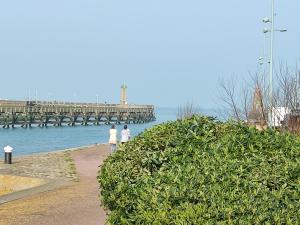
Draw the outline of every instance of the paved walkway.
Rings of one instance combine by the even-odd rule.
[[[11,225],[100,225],[105,224],[106,213],[100,206],[98,184],[96,178],[99,169],[98,167],[109,154],[108,146],[104,145],[101,145],[71,152],[71,155],[74,160],[79,177],[79,181],[63,187],[50,191],[42,193],[29,197],[0,205],[0,224]]]

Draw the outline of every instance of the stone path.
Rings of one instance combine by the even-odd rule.
[[[0,224],[7,225],[90,225],[100,225],[105,224],[106,214],[104,210],[100,206],[98,184],[96,179],[98,167],[109,154],[109,148],[105,145],[102,145],[71,152],[71,156],[74,160],[79,179],[79,182],[74,182],[67,186],[61,187],[51,191],[37,194],[33,196],[0,205]]]

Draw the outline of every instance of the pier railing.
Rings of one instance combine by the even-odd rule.
[[[93,124],[97,125],[102,124],[119,123],[145,123],[155,120],[154,105],[130,105],[108,104],[87,103],[69,102],[61,102],[55,101],[51,102],[43,101],[10,101],[0,100],[0,126],[6,128],[18,125],[22,127],[30,127],[34,124],[42,127],[47,126],[50,124],[56,126],[61,126],[65,124],[72,126],[79,124],[84,125]]]

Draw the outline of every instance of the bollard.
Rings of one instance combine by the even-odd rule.
[[[8,146],[4,147],[5,156],[4,163],[7,164],[12,164],[12,152],[13,148],[11,146],[7,145]]]
[[[12,164],[12,153],[10,152],[5,152],[5,163],[8,164]]]

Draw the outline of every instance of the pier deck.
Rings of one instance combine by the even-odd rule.
[[[86,125],[92,124],[97,125],[114,123],[118,124],[123,123],[143,123],[150,122],[155,120],[154,107],[153,105],[148,105],[106,104],[84,103],[59,102],[55,101],[53,102],[31,101],[12,101],[0,100],[0,126],[6,128],[18,126],[25,127],[30,127],[35,124],[40,127],[44,127],[49,125],[58,126],[66,125],[73,126],[77,124]]]

